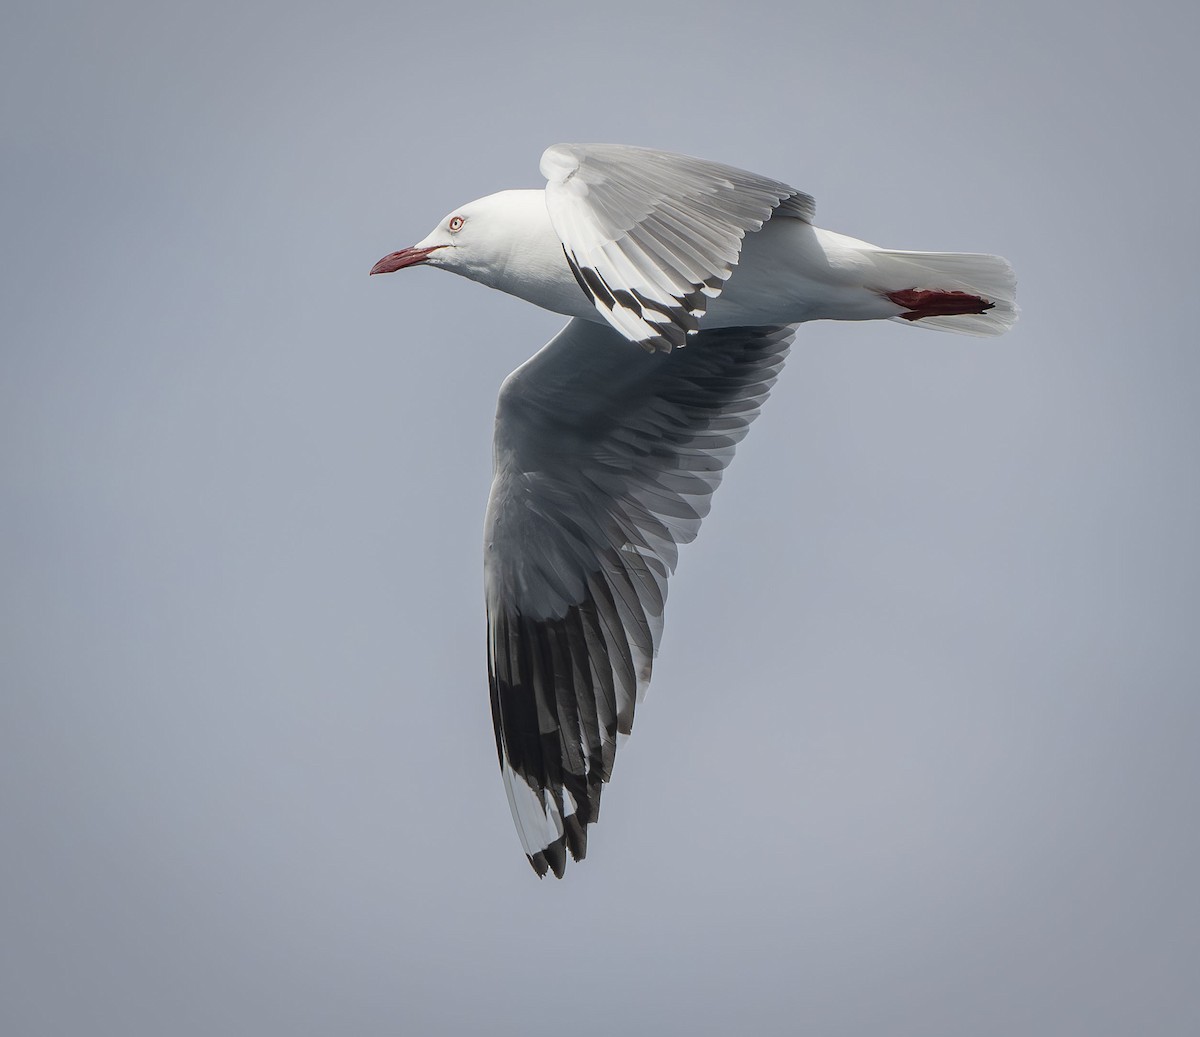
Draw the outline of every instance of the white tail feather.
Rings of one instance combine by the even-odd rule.
[[[984,254],[920,252],[879,249],[868,254],[870,259],[877,268],[881,285],[888,291],[900,291],[911,288],[934,291],[956,291],[979,296],[992,303],[992,307],[979,314],[942,315],[910,320],[899,315],[890,318],[912,326],[982,336],[1000,335],[1015,323],[1019,311],[1015,303],[1016,278],[1010,264],[1002,257]]]

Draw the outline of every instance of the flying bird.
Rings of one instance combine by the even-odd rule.
[[[621,736],[630,734],[636,706],[646,692],[662,629],[668,578],[676,567],[679,545],[693,541],[725,469],[777,379],[798,323],[813,320],[895,319],[905,324],[977,335],[999,335],[1015,321],[1015,278],[1007,261],[992,255],[897,251],[817,228],[813,198],[787,184],[718,163],[633,146],[560,143],[547,149],[540,160],[545,190],[504,190],[453,209],[423,241],[380,259],[372,275],[420,265],[445,269],[571,318],[563,330],[503,381],[494,430],[494,476],[485,519],[485,587],[490,694],[497,750],[511,811],[526,855],[539,876],[564,874],[568,854],[581,861]]]

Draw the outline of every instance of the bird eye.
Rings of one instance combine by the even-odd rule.
[[[448,223],[448,227],[451,232],[458,232],[464,224],[464,218],[460,216],[453,216]]]

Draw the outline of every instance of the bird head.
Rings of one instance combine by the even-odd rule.
[[[474,223],[469,205],[455,210],[442,219],[434,230],[416,245],[396,251],[382,258],[370,270],[371,275],[393,272],[407,267],[419,265],[445,266],[454,269],[456,265],[454,261],[455,252],[464,246],[469,247],[474,232],[467,230],[468,222]]]
[[[450,211],[426,237],[415,245],[387,255],[371,269],[370,274],[390,273],[410,266],[425,265],[443,268],[487,285],[522,294],[507,282],[532,272],[535,267],[548,263],[563,264],[561,246],[551,226],[542,191],[518,191],[507,191],[481,198]]]

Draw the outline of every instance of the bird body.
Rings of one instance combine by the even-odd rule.
[[[662,630],[667,587],[681,545],[694,539],[724,470],[774,384],[798,323],[813,320],[897,319],[908,324],[981,335],[1000,334],[1015,320],[1015,280],[1005,260],[989,255],[895,251],[813,226],[813,199],[786,184],[717,163],[622,145],[555,145],[542,156],[546,189],[502,191],[455,209],[422,242],[380,259],[372,274],[418,265],[441,267],[573,319],[560,334],[507,378],[500,391],[494,442],[494,478],[484,525],[489,681],[498,755],[514,821],[527,856],[539,875],[564,873],[567,854],[582,860],[604,783],[610,779],[619,735],[630,734],[636,705],[646,690]]]

